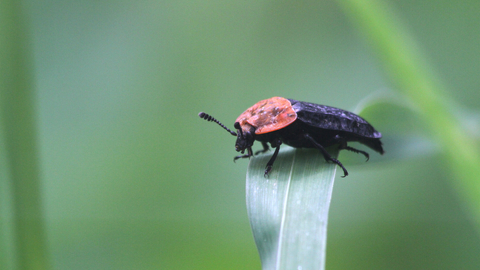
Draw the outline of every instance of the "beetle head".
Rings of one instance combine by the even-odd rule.
[[[236,151],[239,152],[244,153],[245,149],[251,148],[255,140],[255,127],[252,126],[247,123],[241,126],[239,122],[235,122],[234,126],[237,131],[237,138],[235,146]]]
[[[232,131],[226,127],[217,120],[211,116],[203,112],[199,113],[199,117],[203,119],[208,121],[212,121],[218,124],[232,135],[237,136],[237,140],[235,145],[236,151],[244,153],[245,149],[249,149],[249,155],[251,155],[251,147],[255,140],[255,127],[249,124],[245,120],[245,122],[241,124],[237,122],[233,125],[238,132],[236,133]]]

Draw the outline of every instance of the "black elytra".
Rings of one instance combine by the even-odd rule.
[[[283,143],[296,148],[314,148],[319,149],[326,161],[330,161],[343,168],[344,176],[348,176],[348,172],[341,162],[330,155],[324,148],[334,145],[338,145],[339,150],[347,150],[365,155],[368,162],[369,156],[367,152],[348,146],[346,142],[358,142],[367,146],[380,154],[384,154],[381,139],[382,135],[374,127],[361,117],[348,111],[328,106],[279,97],[275,97],[260,101],[248,109],[237,118],[234,125],[237,132],[232,131],[208,114],[201,112],[199,116],[208,121],[214,121],[237,138],[235,149],[243,154],[235,157],[234,161],[241,158],[249,158],[253,155],[252,146],[256,140],[262,143],[263,149],[254,154],[264,153],[269,150],[268,144],[276,150],[266,166],[265,177],[271,171],[275,160]]]

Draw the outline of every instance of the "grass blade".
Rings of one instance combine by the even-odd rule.
[[[479,141],[466,129],[462,125],[462,121],[458,119],[459,106],[443,85],[433,70],[427,63],[423,54],[410,34],[388,4],[388,2],[373,0],[337,0],[339,4],[362,33],[368,38],[378,56],[382,61],[393,82],[397,84],[397,89],[403,94],[418,108],[437,144],[442,146],[446,163],[451,173],[450,180],[459,193],[479,225],[480,223],[480,182],[477,177],[480,173],[480,148]],[[476,228],[480,231],[480,226]]]
[[[335,175],[336,165],[332,163],[326,163],[320,152],[315,149],[295,149],[283,145],[268,179],[264,177],[265,166],[272,154],[272,152],[255,157],[251,160],[248,168],[246,194],[248,214],[256,244],[259,251],[263,269],[325,269],[326,241],[326,232],[329,208]],[[337,149],[328,149],[330,154],[335,157],[339,154]]]
[[[10,226],[13,230],[16,262],[3,262],[7,265],[16,265],[16,269],[47,269],[49,264],[47,257],[44,229],[44,223],[40,193],[40,182],[36,142],[36,130],[34,96],[28,41],[25,18],[22,13],[22,2],[18,1],[0,1],[0,61],[1,65],[0,80],[0,127],[5,153],[2,159],[7,161],[5,167],[9,173],[1,173],[8,179],[2,179],[4,186],[11,186],[12,204],[11,210],[14,224]],[[4,249],[13,249],[11,246]],[[7,266],[0,265],[2,269]]]

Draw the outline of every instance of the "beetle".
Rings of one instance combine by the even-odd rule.
[[[268,143],[275,149],[273,155],[267,163],[264,176],[267,177],[273,166],[282,144],[286,144],[295,148],[316,148],[321,152],[325,160],[333,162],[343,169],[344,177],[348,176],[348,172],[341,162],[330,155],[324,148],[334,145],[338,145],[339,150],[346,150],[365,155],[368,162],[369,156],[367,152],[348,146],[346,142],[358,142],[383,155],[384,151],[380,140],[382,136],[374,127],[361,117],[351,112],[333,107],[278,97],[273,97],[258,102],[240,115],[234,123],[235,132],[229,129],[213,117],[203,112],[199,113],[200,118],[217,123],[231,134],[237,137],[235,149],[243,155],[234,157],[234,161],[241,158],[249,158],[253,156],[252,147],[255,140],[262,143],[263,150],[257,151],[255,155],[269,151]]]

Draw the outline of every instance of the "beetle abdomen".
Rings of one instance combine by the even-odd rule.
[[[301,121],[305,124],[315,128],[319,128],[329,130],[333,130],[351,133],[360,137],[370,138],[374,138],[378,139],[382,137],[381,133],[375,130],[366,120],[355,114],[338,108],[289,99],[295,112],[297,113],[297,120]]]

